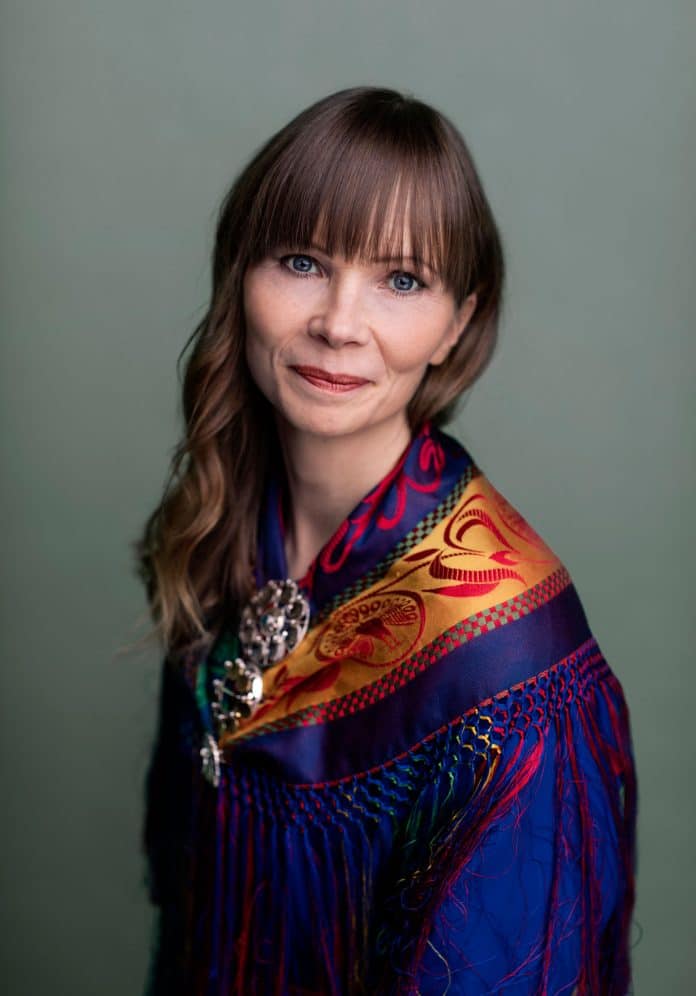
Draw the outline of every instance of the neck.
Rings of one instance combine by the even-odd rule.
[[[289,575],[294,578],[302,578],[314,559],[342,522],[362,499],[394,466],[409,443],[412,433],[405,420],[372,426],[368,432],[335,438],[312,435],[298,431],[283,423],[277,426],[286,469],[290,503],[286,525],[285,550]]]

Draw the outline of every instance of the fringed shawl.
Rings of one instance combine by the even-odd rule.
[[[232,619],[209,655],[180,664],[164,663],[159,734],[149,773],[146,836],[152,897],[160,911],[149,991],[154,994],[472,994],[617,994],[630,991],[629,932],[634,899],[636,786],[628,712],[621,687],[597,646],[569,573],[546,543],[497,490],[456,440],[426,425],[388,476],[364,498],[321,552],[301,584],[311,604],[310,632],[292,654],[264,674],[265,704],[234,734],[223,735],[222,783],[215,789],[201,777],[199,748],[210,721],[211,683],[238,648]],[[271,482],[263,511],[256,583],[285,576],[282,487]]]

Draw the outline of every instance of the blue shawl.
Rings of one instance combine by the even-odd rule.
[[[217,788],[201,775],[201,739],[212,732],[212,683],[239,649],[233,617],[208,652],[164,662],[158,735],[147,780],[146,842],[152,899],[160,911],[149,989],[152,994],[472,994],[625,994],[630,988],[629,931],[634,900],[636,783],[628,712],[620,683],[602,655],[566,567],[453,438],[426,424],[388,476],[366,495],[325,546],[300,584],[311,605],[310,630],[298,648],[264,674],[264,704],[239,730],[219,737],[223,760]],[[288,577],[283,544],[283,487],[271,480],[262,511],[255,583]]]

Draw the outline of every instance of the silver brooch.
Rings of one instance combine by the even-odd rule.
[[[242,720],[251,716],[263,700],[263,672],[281,660],[296,648],[307,633],[310,615],[309,603],[295,581],[290,579],[281,581],[270,581],[254,594],[242,611],[239,632],[241,656],[224,662],[225,676],[213,681],[214,698],[211,708],[218,735],[236,730]],[[203,760],[206,777],[206,765],[214,771],[215,761],[207,761],[208,754]],[[219,781],[219,747],[215,744],[218,754],[217,760]]]

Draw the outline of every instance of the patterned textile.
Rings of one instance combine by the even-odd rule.
[[[312,606],[309,634],[291,654],[264,673],[264,701],[256,713],[220,740],[224,758],[220,787],[214,788],[200,776],[200,736],[211,727],[212,683],[239,648],[232,618],[208,655],[164,663],[159,732],[148,778],[146,835],[152,901],[159,906],[159,927],[148,991],[154,994],[478,994],[618,994],[630,991],[629,931],[634,899],[636,786],[628,711],[620,683],[603,658],[566,567],[453,438],[427,425],[413,440],[392,472],[364,498],[327,543],[300,584]],[[256,582],[287,577],[283,540],[283,486],[271,481],[262,513]]]

